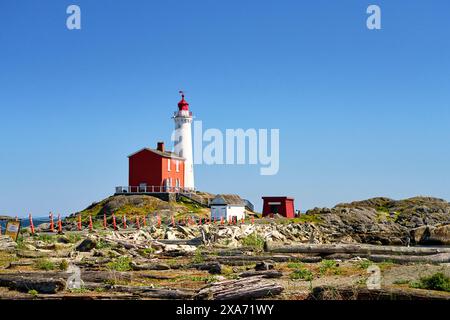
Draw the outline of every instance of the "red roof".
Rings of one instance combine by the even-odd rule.
[[[188,111],[189,109],[189,104],[184,98],[184,94],[181,90],[180,92],[182,96],[182,98],[178,103],[178,107],[180,111],[183,110],[184,110]]]

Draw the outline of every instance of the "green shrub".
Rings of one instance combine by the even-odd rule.
[[[450,278],[442,273],[443,272],[439,272],[427,277],[422,277],[419,281],[411,283],[411,287],[416,288],[424,289],[441,291],[450,292]]]
[[[34,297],[36,297],[38,295],[38,291],[37,291],[33,289],[34,290],[29,290],[28,293],[29,294],[33,296]]]
[[[123,256],[122,256],[111,262],[107,263],[107,267],[112,270],[119,271],[127,271],[131,270],[131,260],[129,257]]]
[[[304,264],[303,263],[295,262],[291,262],[287,264],[287,267],[291,269],[300,269],[304,267]]]
[[[332,260],[322,260],[319,269],[320,274],[322,274],[322,275],[330,272],[336,274],[338,274],[340,271],[337,266],[336,261]]]
[[[201,250],[197,249],[195,252],[193,257],[192,260],[193,263],[200,263],[204,262],[204,258],[202,254]]]
[[[59,265],[59,269],[62,271],[66,271],[67,270],[69,265],[67,261],[67,259],[66,261],[65,259],[61,261]]]
[[[360,260],[358,266],[359,264],[359,268],[364,270],[368,268],[369,268],[370,265],[372,265],[372,262],[368,260]]]
[[[42,258],[44,259],[41,259],[37,260],[35,266],[39,269],[48,271],[50,270],[54,270],[55,268],[55,263],[47,259]]]
[[[294,280],[300,279],[309,281],[313,280],[313,273],[309,270],[305,268],[295,269],[290,275],[290,278]]]
[[[245,246],[253,247],[255,249],[259,250],[263,250],[264,246],[264,242],[265,242],[263,237],[256,234],[257,233],[252,233],[241,240],[241,243]]]

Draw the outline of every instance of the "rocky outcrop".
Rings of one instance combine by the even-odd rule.
[[[317,226],[323,237],[329,237],[341,242],[355,242],[390,245],[399,244],[407,244],[411,238],[417,244],[434,243],[444,244],[450,242],[448,227],[435,228],[431,225],[445,224],[450,222],[450,204],[445,200],[427,197],[416,197],[398,201],[387,198],[376,198],[348,203],[339,204],[332,208],[316,208],[305,213],[314,217],[318,221]]]

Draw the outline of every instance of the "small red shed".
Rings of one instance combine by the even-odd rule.
[[[262,197],[263,201],[263,216],[267,216],[273,214],[278,214],[287,218],[295,218],[294,202],[294,198],[283,196],[266,196]]]
[[[158,142],[157,149],[144,148],[129,156],[129,182],[130,192],[170,192],[180,188],[184,188],[184,181],[185,159],[180,157],[169,151],[164,150],[164,142]]]

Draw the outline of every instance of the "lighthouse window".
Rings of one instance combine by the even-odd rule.
[[[167,160],[168,168],[167,166],[167,171],[171,171],[170,168],[171,164],[171,160],[169,159]]]
[[[176,160],[175,164],[176,166],[176,172],[179,172],[179,160]]]

